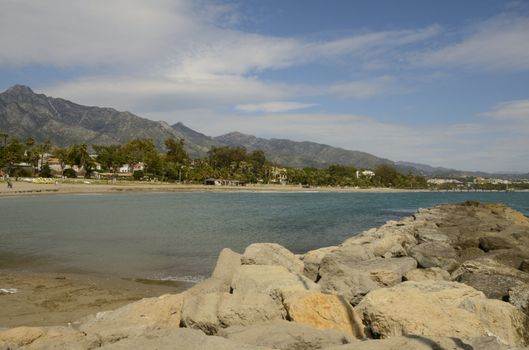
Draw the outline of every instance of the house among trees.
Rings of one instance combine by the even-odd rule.
[[[207,178],[204,182],[205,185],[220,186],[245,186],[245,183],[241,181],[237,180],[218,179],[212,178]]]

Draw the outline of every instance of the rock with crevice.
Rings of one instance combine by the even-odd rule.
[[[356,338],[361,339],[365,338],[364,326],[360,318],[352,307],[342,296],[315,292],[282,290],[281,295],[289,320],[315,328],[324,330],[329,329],[334,329],[349,333]]]
[[[450,274],[447,271],[437,267],[433,267],[431,268],[410,270],[403,275],[403,281],[414,281],[435,280],[440,280],[449,281],[451,278]]]
[[[321,277],[318,283],[321,287],[323,293],[339,294],[345,297],[347,301],[354,305],[358,304],[364,296],[371,291],[379,288],[392,286],[401,282],[404,274],[411,270],[416,269],[418,263],[412,258],[407,257],[386,259],[384,258],[377,258],[364,261],[352,262],[336,254],[329,254],[324,258],[320,267],[320,273]]]
[[[404,282],[394,287],[375,290],[368,294],[356,308],[373,335],[384,338],[406,335],[431,336],[441,336],[467,338],[493,335],[502,342],[514,346],[525,346],[529,344],[529,318],[517,308],[500,300],[487,299],[483,293],[469,286],[457,282],[437,281],[423,281],[421,282]]]

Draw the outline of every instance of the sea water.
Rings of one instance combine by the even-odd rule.
[[[419,208],[444,203],[454,203],[472,200],[490,203],[505,203],[529,216],[529,193],[440,193],[434,192],[418,193],[194,193],[143,193],[91,195],[64,195],[6,198],[0,198],[0,268],[55,272],[85,272],[120,277],[197,281],[209,275],[222,248],[228,247],[241,253],[247,245],[257,242],[277,242],[297,254],[321,247],[335,245],[362,231],[411,214]]]

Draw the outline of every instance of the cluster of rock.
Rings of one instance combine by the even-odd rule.
[[[0,332],[0,349],[247,349],[333,349],[337,350],[398,349],[521,349],[529,344],[529,218],[505,206],[466,203],[462,205],[446,205],[420,210],[411,217],[389,222],[379,228],[369,230],[347,240],[338,246],[322,248],[302,255],[295,255],[277,244],[259,243],[250,245],[242,255],[227,249],[222,250],[211,278],[180,294],[144,299],[113,311],[102,312],[83,319],[67,327],[19,327]]]

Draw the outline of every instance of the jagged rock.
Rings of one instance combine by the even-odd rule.
[[[440,268],[436,267],[431,267],[433,268],[411,270],[405,273],[403,277],[404,281],[414,281],[435,280],[439,280],[450,281],[450,274],[446,271]]]
[[[455,282],[439,281],[424,281],[420,282],[405,282],[394,287],[375,290],[368,294],[357,307],[356,311],[363,317],[364,322],[370,329],[373,334],[384,338],[403,335],[438,336],[468,338],[493,335],[506,344],[514,346],[523,346],[529,344],[529,318],[514,306],[498,300],[487,299],[483,293],[469,286]]]
[[[318,283],[321,286],[322,292],[342,295],[353,305],[357,305],[366,293],[379,288],[392,286],[402,281],[402,276],[407,272],[417,267],[417,262],[412,258],[407,257],[386,259],[382,258],[377,258],[364,261],[349,261],[346,256],[341,256],[334,253],[326,255],[321,263],[320,270],[321,278]]]
[[[65,349],[80,350],[88,350],[99,346],[99,342],[97,338],[90,336],[86,336],[82,333],[71,328],[65,327],[17,327],[0,332],[0,350],[7,350],[23,349],[32,350]]]
[[[416,259],[421,268],[439,267],[448,271],[452,271],[457,268],[458,264],[457,259],[457,254],[454,248],[447,243],[435,242],[428,242],[419,244],[411,248],[409,255]]]
[[[310,290],[319,291],[321,287],[304,276],[289,272],[284,266],[260,265],[244,265],[239,268],[235,274],[231,285],[234,294],[241,293],[271,293],[272,291],[284,288],[294,288],[300,290]]]
[[[452,337],[435,337],[427,336],[407,335],[409,336],[394,337],[386,339],[368,340],[360,342],[356,342],[348,345],[327,347],[325,350],[524,350],[521,348],[514,348],[501,343],[494,337],[483,337],[467,339],[463,339]]]
[[[230,327],[222,330],[219,335],[240,343],[244,343],[253,345],[286,350],[313,350],[325,348],[329,346],[347,344],[355,342],[356,344],[356,339],[348,333],[333,329],[329,329],[323,330],[310,327],[295,322],[281,321],[272,322],[243,327],[239,326]]]
[[[257,293],[241,293],[237,294],[221,293],[211,293],[207,294],[185,298],[182,313],[182,324],[187,327],[201,330],[207,334],[216,334],[222,328],[235,325],[247,325],[274,320],[284,319],[286,316],[286,312],[281,302],[267,294]]]
[[[182,294],[175,295],[165,295],[154,298],[146,298],[112,311],[100,312],[94,316],[90,316],[81,321],[79,328],[82,332],[98,336],[103,343],[110,342],[130,336],[145,333],[155,329],[166,328],[178,328],[180,323],[183,298]]]
[[[334,251],[339,248],[335,246],[326,247],[310,251],[306,253],[302,256],[302,260],[304,264],[304,268],[303,273],[306,277],[313,281],[317,281],[319,268],[322,260],[325,255]]]
[[[316,292],[301,292],[297,291],[293,292],[286,291],[282,291],[282,299],[290,320],[318,329],[334,329],[343,331],[351,334],[355,337],[361,339],[365,338],[364,327],[361,320],[348,302],[343,297],[338,295],[324,294]]]
[[[452,273],[452,279],[471,286],[483,292],[487,297],[502,300],[508,300],[509,294],[509,289],[517,285],[529,283],[529,274],[505,265],[489,258],[481,258],[479,259],[464,262],[457,270]]]
[[[164,350],[172,350],[176,349],[195,350],[264,350],[268,348],[255,346],[215,336],[208,336],[200,331],[196,330],[182,328],[177,330],[159,330],[147,334],[136,336],[121,340],[115,343],[104,346],[99,349],[104,350],[122,350],[141,349]]]
[[[233,277],[234,272],[241,266],[241,261],[242,255],[235,252],[228,248],[224,248],[219,255],[216,265],[211,277],[225,281],[229,284]]]
[[[529,316],[529,284],[520,284],[513,287],[509,290],[509,302],[524,312]]]
[[[276,243],[255,243],[247,247],[242,257],[242,263],[246,265],[276,265],[285,267],[291,272],[297,274],[303,274],[304,265],[302,261],[287,249]]]

